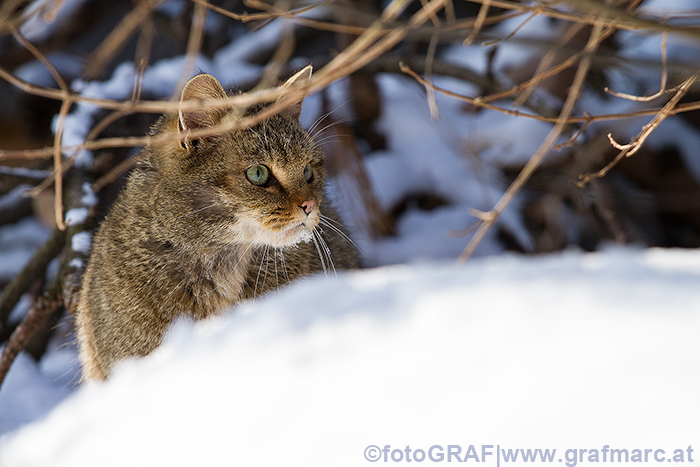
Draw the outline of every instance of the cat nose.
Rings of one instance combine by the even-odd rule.
[[[315,201],[313,199],[309,199],[311,200],[304,201],[300,206],[304,211],[306,215],[309,215],[315,205]]]

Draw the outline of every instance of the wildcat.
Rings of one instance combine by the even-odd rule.
[[[332,206],[324,198],[324,155],[299,123],[302,100],[249,128],[193,139],[189,135],[193,131],[253,115],[269,107],[269,103],[243,108],[199,108],[161,117],[151,134],[178,133],[180,138],[146,145],[137,164],[94,238],[92,251],[84,276],[76,320],[80,357],[85,380],[107,379],[115,363],[127,357],[145,356],[159,346],[168,326],[177,316],[186,315],[198,320],[217,315],[239,301],[278,288],[296,278],[324,270],[356,268],[359,256]],[[181,101],[225,99],[226,93],[215,77],[201,73],[190,80],[182,91]],[[310,65],[291,77],[282,87],[287,88],[310,81]]]

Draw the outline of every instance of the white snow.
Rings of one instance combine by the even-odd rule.
[[[55,30],[70,19],[79,9],[85,2],[85,0],[67,0],[57,3],[51,0],[35,0],[27,9],[26,13],[28,20],[21,26],[20,31],[27,39],[33,42],[45,41],[50,39]]]
[[[3,383],[2,391],[0,391],[0,432],[8,432],[41,418],[50,410],[72,393],[73,388],[64,381],[54,381],[45,374],[41,370],[31,357],[24,353],[20,353],[14,363],[10,372]],[[73,353],[70,358],[75,358]]]
[[[51,176],[51,172],[47,170],[30,169],[25,167],[16,167],[0,166],[0,174],[28,178],[38,180],[42,180],[50,176]],[[32,187],[28,185],[23,187],[27,189]]]
[[[93,207],[98,203],[98,199],[91,186],[89,182],[86,182],[82,184],[83,195],[81,198],[81,204],[88,207]]]
[[[88,216],[88,209],[83,207],[79,208],[74,208],[67,211],[65,215],[65,223],[68,225],[73,225],[80,224],[84,223]]]
[[[32,84],[49,87],[57,87],[58,85],[47,67],[41,62],[35,60],[26,63],[17,68],[14,75]],[[74,55],[60,51],[53,51],[45,55],[46,59],[50,62],[67,82],[72,78],[76,76],[83,67],[84,62],[79,58]]]
[[[23,268],[25,264],[32,256],[34,250],[48,240],[49,232],[40,222],[32,218],[26,218],[14,224],[4,226],[0,231],[0,281],[9,281]]]
[[[24,193],[32,188],[32,186],[25,184],[20,184],[8,192],[0,198],[0,209],[5,210],[10,208],[20,203],[24,197]]]
[[[73,251],[85,254],[88,254],[89,252],[92,240],[91,236],[89,232],[80,232],[73,235],[71,239],[71,246]]]
[[[176,324],[164,345],[149,358],[123,364],[108,383],[82,386],[43,420],[0,439],[0,462],[3,466],[244,465],[368,465],[362,454],[369,445],[428,450],[433,445],[461,445],[463,456],[469,445],[498,445],[505,448],[556,448],[560,459],[571,448],[685,449],[691,444],[697,457],[700,378],[696,372],[699,350],[700,298],[695,291],[700,277],[700,251],[610,249],[602,253],[584,254],[572,252],[538,258],[507,256],[478,259],[460,268],[448,263],[387,267],[338,276],[305,280],[278,294],[246,304],[224,317],[195,324],[183,321]],[[34,367],[25,357],[12,368],[10,383]]]

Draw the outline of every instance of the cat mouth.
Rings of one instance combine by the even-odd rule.
[[[266,245],[278,248],[290,247],[302,242],[307,243],[312,241],[313,233],[316,223],[313,219],[307,219],[291,222],[282,228],[274,229],[264,225],[257,225],[253,224],[248,237],[252,239],[252,243],[259,245]]]
[[[290,240],[290,245],[298,243],[302,241],[309,242],[311,238],[312,233],[312,229],[307,226],[305,221],[298,224],[287,227],[282,232],[283,235]]]

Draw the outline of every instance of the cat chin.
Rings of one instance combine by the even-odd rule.
[[[267,236],[268,238],[263,243],[277,248],[294,246],[295,245],[302,242],[307,243],[311,241],[312,237],[312,231],[305,224],[299,224],[299,225],[286,229],[281,232],[270,232]]]
[[[237,231],[237,237],[240,241],[249,242],[257,246],[271,246],[277,248],[291,247],[300,243],[309,243],[313,237],[313,230],[318,223],[318,219],[312,216],[296,224],[292,224],[281,230],[269,230],[257,222],[242,223],[238,225],[244,227]]]
[[[244,235],[243,242],[249,242],[256,246],[270,246],[276,248],[281,248],[290,247],[302,243],[309,243],[312,239],[312,229],[303,223],[301,223],[281,231],[272,231],[259,227],[250,231]],[[239,236],[238,242],[242,240]]]

